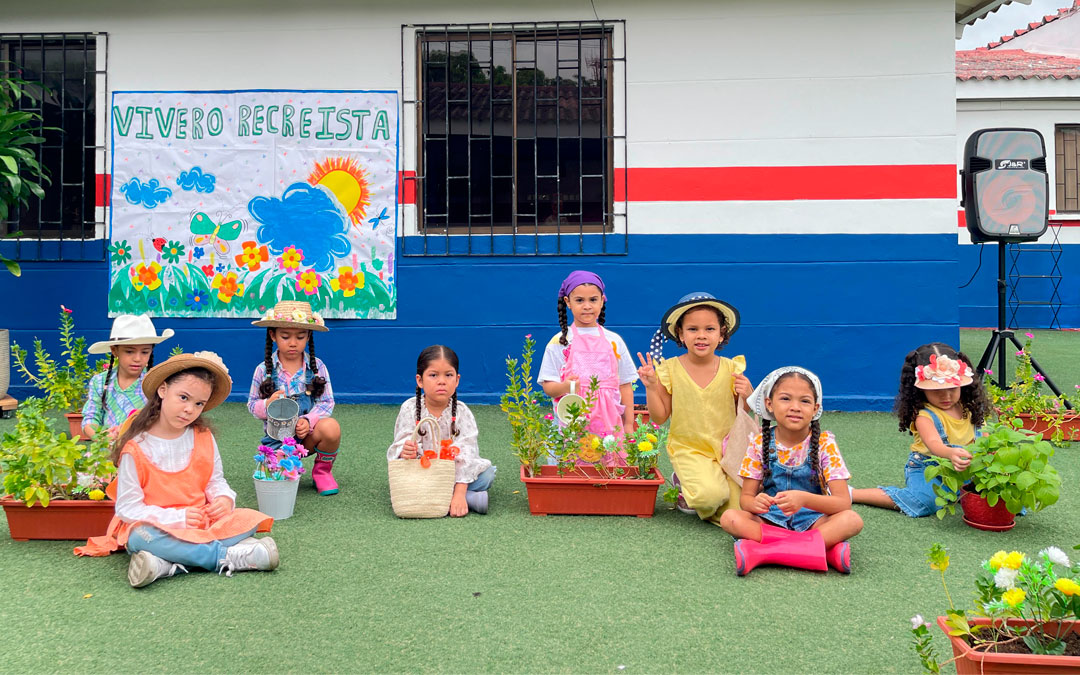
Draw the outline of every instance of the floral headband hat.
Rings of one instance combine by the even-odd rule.
[[[973,383],[973,369],[959,357],[954,358],[942,353],[938,346],[934,345],[927,364],[916,366],[915,371],[916,380],[915,387],[925,390],[932,390],[962,387]]]

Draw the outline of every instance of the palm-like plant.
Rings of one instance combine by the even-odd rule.
[[[41,116],[35,113],[19,109],[16,104],[24,97],[32,101],[41,99],[34,92],[34,84],[18,77],[0,74],[0,222],[7,220],[10,212],[28,204],[31,197],[43,199],[45,194],[41,184],[50,182],[44,169],[38,162],[35,154],[28,146],[43,143],[45,139],[39,135]],[[18,263],[0,255],[0,262],[16,277],[22,273]],[[18,236],[18,231],[4,237]]]

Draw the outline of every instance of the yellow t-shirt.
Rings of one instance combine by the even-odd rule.
[[[941,441],[948,445],[966,446],[975,441],[975,430],[971,420],[970,414],[965,412],[965,416],[961,419],[957,419],[949,415],[944,411],[927,403],[925,408],[919,411],[918,416],[934,420],[929,411],[933,411],[941,421],[947,436]],[[933,456],[924,443],[913,422],[909,428],[914,435],[910,450],[927,456]]]
[[[703,389],[692,379],[678,358],[665,359],[656,368],[660,383],[671,395],[670,427],[667,448],[670,457],[683,453],[691,452],[709,455],[720,461],[722,454],[722,442],[735,421],[735,400],[733,394],[733,375],[745,370],[745,358],[737,355],[733,360],[722,357],[714,378]]]

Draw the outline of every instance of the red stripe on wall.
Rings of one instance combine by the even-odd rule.
[[[956,198],[956,165],[870,165],[861,166],[714,167],[652,168],[632,168],[628,170],[627,182],[629,195],[624,193],[623,170],[615,170],[615,201],[752,201]]]
[[[416,183],[415,179],[416,175],[415,171],[403,171],[398,173],[398,187],[399,203],[404,204],[415,204],[417,198]]]
[[[96,174],[96,206],[102,207],[106,207],[110,205],[111,174]]]

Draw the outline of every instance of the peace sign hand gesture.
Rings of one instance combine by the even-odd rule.
[[[654,387],[658,382],[655,366],[654,366],[651,353],[644,357],[640,351],[637,354],[641,364],[637,371],[639,377],[646,387]]]

